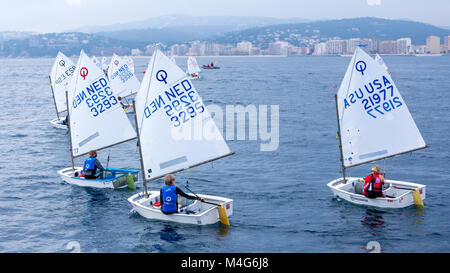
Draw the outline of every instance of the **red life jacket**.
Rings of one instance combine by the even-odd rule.
[[[382,193],[382,191],[383,181],[382,183],[380,176],[379,178],[379,174],[371,174],[365,178],[364,190],[364,194],[371,192]]]

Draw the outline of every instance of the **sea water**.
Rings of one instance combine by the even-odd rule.
[[[192,81],[206,105],[214,105],[225,110],[228,105],[279,106],[279,135],[277,148],[266,152],[261,149],[262,139],[233,138],[226,141],[235,155],[176,174],[176,184],[183,189],[187,179],[194,192],[226,197],[234,199],[234,209],[230,228],[219,225],[199,226],[148,220],[133,211],[126,199],[144,188],[139,181],[136,189],[104,190],[72,186],[62,181],[56,171],[70,166],[69,137],[66,131],[52,127],[49,121],[56,116],[48,75],[54,59],[0,59],[0,211],[0,252],[313,252],[369,252],[374,244],[383,252],[448,252],[450,248],[450,155],[449,151],[450,113],[449,89],[450,83],[450,57],[411,57],[389,56],[384,58],[389,70],[429,148],[395,157],[378,163],[389,179],[408,181],[428,185],[424,209],[411,208],[383,210],[354,205],[335,199],[326,184],[341,176],[334,95],[344,75],[350,59],[345,57],[217,58],[220,69],[201,71],[199,80]],[[139,154],[135,140],[99,152],[99,160],[110,167],[140,169]],[[135,63],[136,74],[141,81],[149,58],[136,58]],[[347,170],[349,176],[364,176],[368,174],[372,163]],[[149,183],[150,189],[159,189],[164,183],[160,180]],[[200,65],[210,63],[213,58],[197,58]],[[185,70],[186,58],[177,58],[177,63]],[[373,134],[383,134],[383,128],[374,128]],[[82,158],[74,160],[77,166],[82,164]]]

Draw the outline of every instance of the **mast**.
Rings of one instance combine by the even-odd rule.
[[[135,100],[133,100],[134,119],[135,121],[138,143],[139,148],[140,160],[142,176],[145,193],[145,197],[148,198],[147,180],[145,175],[145,171],[143,161],[142,154],[142,150],[140,138],[140,134],[137,119],[135,103]]]
[[[59,115],[57,106],[55,97],[54,92],[53,86],[50,74],[49,77],[49,79],[52,92],[52,94],[55,106],[56,113],[59,120]]]
[[[344,163],[342,145],[341,132],[340,125],[339,114],[338,103],[337,94],[335,94],[335,98],[336,110],[337,120],[338,130],[339,144],[340,154],[341,166],[343,175],[344,183],[346,183],[346,177],[345,173],[346,169]]]
[[[66,119],[66,124],[68,128],[70,144],[70,153],[71,157],[72,169],[74,172],[74,160],[72,144],[72,138],[71,134],[70,121]],[[68,95],[68,91],[66,91],[66,101],[67,111],[68,113],[67,118],[70,119],[69,110]]]

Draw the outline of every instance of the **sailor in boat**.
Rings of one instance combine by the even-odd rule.
[[[84,165],[83,171],[85,179],[96,179],[100,177],[98,176],[103,176],[104,170],[104,169],[100,162],[96,157],[97,157],[97,153],[94,149],[89,152],[89,158],[86,159]],[[97,173],[98,169],[100,171]]]
[[[365,177],[364,181],[363,190],[363,195],[369,198],[372,198],[383,197],[383,188],[385,180],[382,174],[381,175],[381,171],[380,167],[375,165],[376,166],[373,166],[371,170],[371,174],[366,177]]]
[[[117,98],[119,101],[124,111],[126,111],[130,106],[131,105],[125,104],[123,103],[122,100],[121,96],[118,96]]]
[[[192,73],[191,76],[193,78],[197,77],[197,74],[196,73]]]
[[[203,201],[204,198],[200,197],[192,196],[185,193],[179,188],[175,184],[175,177],[171,174],[167,174],[164,178],[166,187],[165,185],[160,191],[161,201],[161,209],[162,213],[167,214],[172,214],[178,212],[178,204],[177,200],[179,195],[188,199],[194,200],[198,200]]]
[[[62,125],[67,125],[68,123],[69,116],[68,113],[63,121],[62,119]]]

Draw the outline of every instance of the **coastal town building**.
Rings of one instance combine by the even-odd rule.
[[[297,37],[299,45],[285,41],[277,40],[273,42],[269,42],[266,48],[261,48],[257,46],[252,42],[244,40],[236,43],[235,45],[229,44],[222,44],[215,42],[194,41],[187,43],[171,45],[165,49],[168,54],[176,56],[245,56],[266,55],[289,56],[320,55],[345,55],[352,54],[358,46],[370,54],[406,55],[415,54],[436,54],[449,52],[450,35],[444,37],[444,43],[440,45],[440,37],[434,36],[429,36],[426,40],[426,45],[414,45],[410,37],[405,37],[394,40],[382,40],[375,38],[361,38],[339,39],[339,37],[334,37],[331,39],[309,39]],[[141,54],[150,55],[154,53],[155,45],[147,45],[142,52],[137,49],[132,49],[132,55],[136,56]]]
[[[404,55],[411,54],[412,52],[412,45],[411,38],[402,38],[397,40],[397,54]]]
[[[436,36],[429,36],[426,40],[427,52],[425,53],[432,54],[437,54],[441,53],[440,41],[440,37]]]

